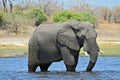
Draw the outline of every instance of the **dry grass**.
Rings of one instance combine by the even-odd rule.
[[[101,22],[103,23],[99,23],[99,24],[96,29],[96,30],[98,34],[98,40],[120,40],[119,34],[120,32],[120,24],[117,24],[113,23],[115,24],[109,23],[109,24],[105,21]]]

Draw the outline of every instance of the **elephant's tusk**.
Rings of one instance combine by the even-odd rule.
[[[86,51],[84,52],[86,56],[90,56],[89,55]]]
[[[102,54],[104,54],[104,52],[102,50],[98,51]]]

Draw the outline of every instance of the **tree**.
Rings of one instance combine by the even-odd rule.
[[[96,17],[98,21],[106,20],[106,21],[110,22],[110,19],[112,15],[112,10],[110,8],[102,6],[103,7],[95,7],[93,11],[93,13]]]
[[[113,9],[111,18],[111,22],[118,23],[120,23],[120,6],[115,6]]]
[[[4,12],[8,12],[7,7],[7,0],[2,0],[4,9]],[[12,5],[12,0],[8,0],[10,7],[10,11],[12,14],[13,3]]]
[[[19,0],[15,3],[17,3],[17,9],[21,11],[23,11],[29,8],[29,6],[31,2],[31,0]]]
[[[4,12],[7,12],[7,0],[2,0],[4,9]]]
[[[64,10],[59,12],[54,15],[53,16],[53,21],[56,22],[64,22],[70,20],[79,20],[77,21],[83,22],[88,21],[92,23],[95,23],[96,19],[95,18],[91,13],[87,12],[77,12],[68,10]]]
[[[75,11],[81,12],[90,11],[90,5],[85,2],[85,0],[72,0],[74,1],[70,1],[70,9],[71,9]]]
[[[47,21],[47,17],[41,9],[33,9],[32,11],[31,9],[30,15],[32,19],[35,18],[36,19],[35,24],[35,26],[37,26],[45,21]]]
[[[38,4],[40,8],[42,8],[45,13],[49,16],[50,16],[55,12],[61,9],[59,7],[57,1],[58,0],[39,0],[39,4]]]
[[[107,7],[101,7],[101,12],[103,19],[104,20],[108,20],[109,19],[111,15],[109,14],[111,14],[111,10]]]
[[[12,0],[7,0],[9,1],[10,9],[11,14],[12,13],[13,3],[12,5]]]

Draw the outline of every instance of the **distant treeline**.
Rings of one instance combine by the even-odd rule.
[[[0,29],[2,30],[6,30],[8,32],[13,32],[17,34],[19,32],[21,32],[21,30],[27,28],[24,26],[31,26],[35,25],[37,26],[43,22],[48,20],[56,22],[62,22],[73,19],[80,21],[89,21],[93,23],[98,22],[100,22],[104,20],[109,22],[107,23],[120,23],[120,6],[115,6],[112,8],[104,7],[106,6],[96,7],[90,6],[89,4],[84,1],[86,0],[71,0],[68,5],[70,5],[66,8],[65,6],[62,2],[60,5],[59,0],[0,0]],[[37,3],[35,2],[33,1],[37,1]]]

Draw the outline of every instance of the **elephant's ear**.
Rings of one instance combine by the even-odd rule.
[[[57,37],[59,43],[64,46],[64,45],[74,50],[79,50],[80,47],[79,46],[78,41],[76,37],[74,32],[70,26],[65,26],[67,27],[61,27],[63,28],[59,30]]]

